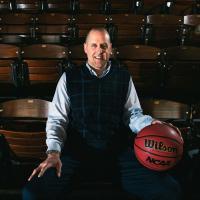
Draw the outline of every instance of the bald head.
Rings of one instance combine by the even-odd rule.
[[[105,28],[92,28],[88,33],[85,40],[85,43],[87,43],[90,38],[91,35],[94,34],[96,33],[94,32],[99,32],[106,35],[105,36],[105,37],[108,43],[111,43],[110,38],[110,36],[108,32]]]

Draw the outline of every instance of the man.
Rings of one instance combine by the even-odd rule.
[[[87,62],[83,67],[70,69],[65,72],[59,81],[53,100],[46,127],[47,135],[47,158],[33,172],[29,179],[29,182],[23,191],[23,199],[27,200],[40,198],[45,199],[61,199],[69,193],[73,178],[82,164],[87,162],[91,164],[95,162],[113,164],[119,172],[117,177],[123,189],[130,197],[138,197],[143,200],[174,200],[179,198],[180,193],[178,184],[168,174],[151,171],[138,163],[130,143],[130,135],[138,132],[143,128],[148,125],[161,122],[147,115],[143,115],[137,95],[130,75],[128,71],[110,62],[110,57],[112,50],[109,34],[105,29],[99,28],[93,28],[88,34],[84,46],[84,50],[87,55]],[[132,130],[131,134],[128,129]]]

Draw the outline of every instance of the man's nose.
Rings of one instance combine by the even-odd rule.
[[[104,51],[102,47],[98,47],[97,51],[98,53],[102,53]]]

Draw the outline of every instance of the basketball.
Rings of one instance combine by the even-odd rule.
[[[168,170],[175,166],[181,158],[183,153],[183,139],[182,139],[180,131],[173,126],[172,125],[165,123],[161,123],[163,124],[153,124],[146,127],[141,130],[137,135],[134,141],[134,149],[136,157],[141,164],[148,168],[152,170],[159,171],[163,171]]]

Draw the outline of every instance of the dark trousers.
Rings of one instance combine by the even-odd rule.
[[[84,155],[81,157],[77,157],[69,153],[64,154],[61,158],[63,166],[62,167],[62,173],[60,178],[56,177],[55,169],[50,169],[45,173],[43,177],[39,178],[35,177],[33,180],[26,184],[23,190],[23,200],[50,199],[67,199],[66,197],[70,192],[72,188],[74,181],[79,173],[81,168],[83,169],[87,166],[94,169],[96,166],[97,172],[101,176],[106,168],[111,169],[111,173],[114,182],[119,184],[124,192],[131,197],[137,197],[143,200],[176,200],[181,199],[181,194],[179,185],[170,175],[165,172],[156,172],[148,169],[142,166],[137,160],[134,155],[132,148],[127,148],[124,151],[113,156],[109,153],[93,153],[89,155]],[[90,174],[90,170],[86,173]]]

